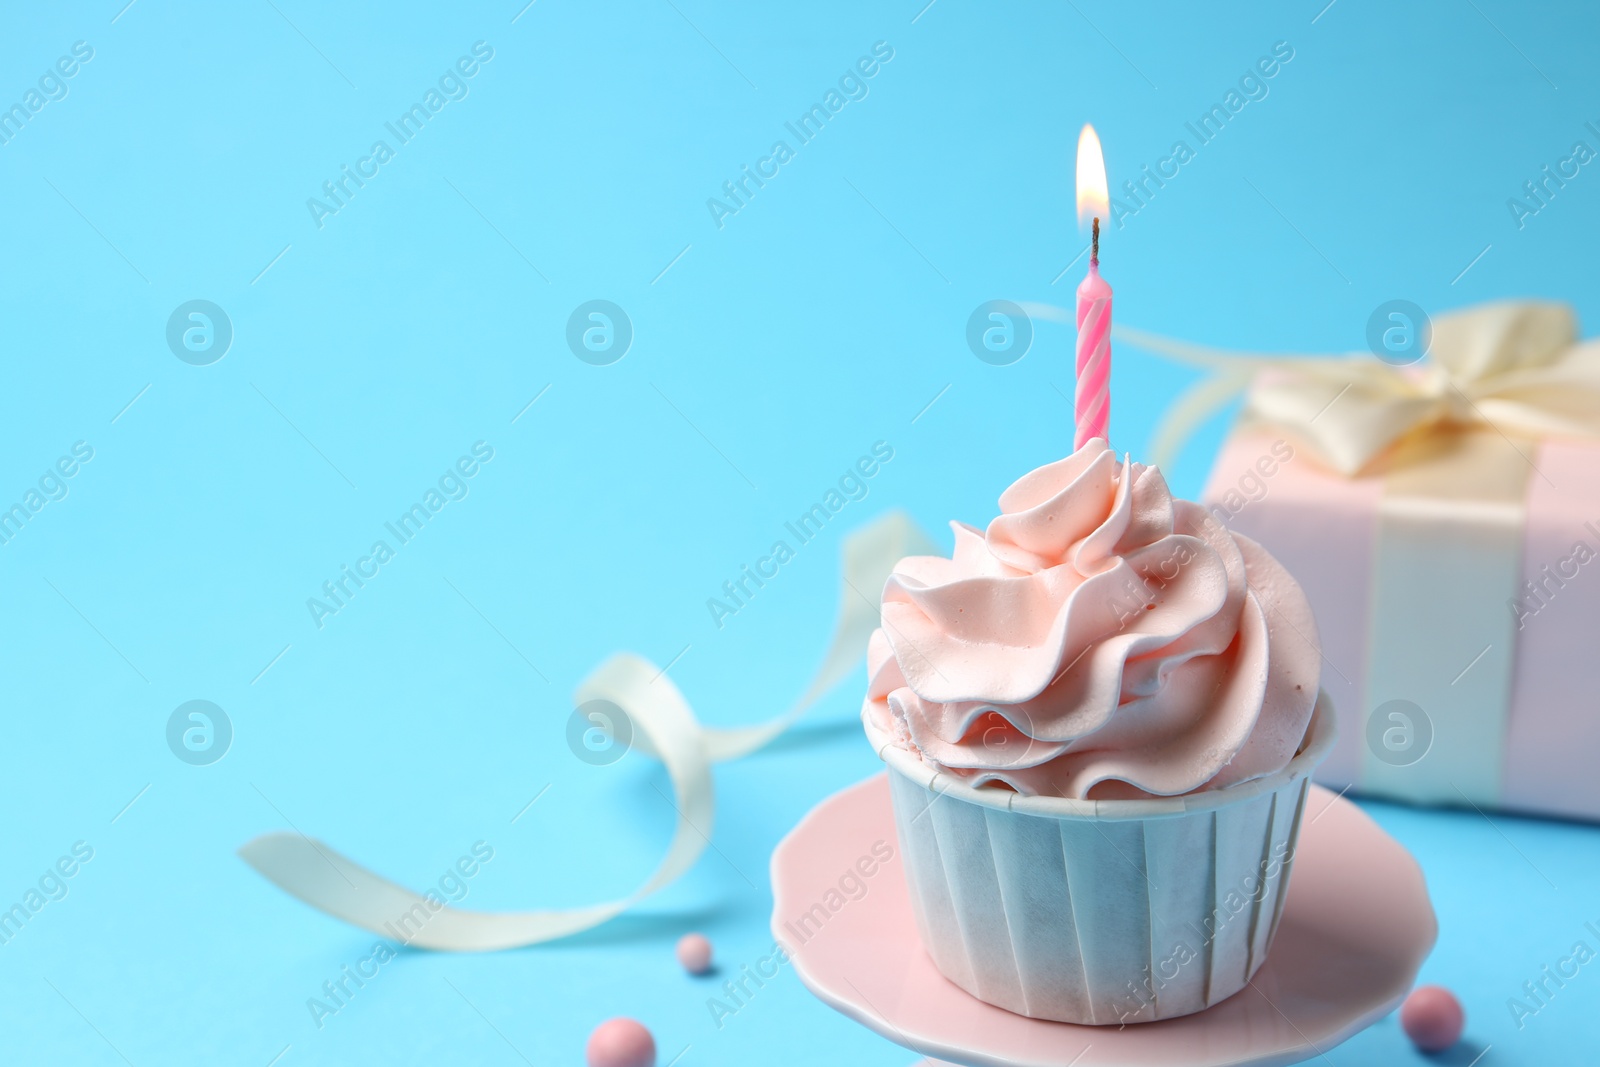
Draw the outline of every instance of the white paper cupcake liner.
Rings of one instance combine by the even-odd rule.
[[[1102,1025],[1153,1021],[1197,1012],[1240,991],[1265,958],[1280,916],[1312,769],[1327,753],[1336,735],[1331,703],[1320,693],[1303,749],[1283,771],[1266,778],[1186,797],[1145,800],[1090,801],[1024,796],[1000,789],[975,789],[937,772],[869,726],[869,736],[889,766],[892,801],[913,904],[923,942],[941,973],[984,1002],[1030,1017]]]

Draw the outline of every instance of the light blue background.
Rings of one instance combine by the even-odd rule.
[[[957,0],[757,6],[685,1],[325,5],[295,0],[96,0],[10,8],[0,33],[0,102],[17,100],[80,39],[95,55],[0,151],[3,214],[0,498],[9,505],[79,439],[95,457],[0,553],[5,736],[0,900],[9,905],[78,839],[96,855],[0,954],[0,1060],[91,1064],[579,1063],[589,1028],[615,1013],[644,1019],[679,1063],[908,1064],[914,1057],[820,1005],[787,972],[719,1031],[670,950],[682,931],[704,929],[733,969],[766,953],[770,850],[811,805],[876,767],[855,726],[860,680],[840,687],[789,741],[719,770],[716,845],[684,881],[608,928],[554,945],[490,955],[403,954],[318,1030],[305,1003],[374,939],[296,903],[233,855],[254,834],[297,826],[408,885],[424,886],[481,838],[495,848],[465,903],[485,910],[574,905],[625,893],[655,864],[673,824],[659,768],[634,755],[602,769],[578,762],[563,741],[572,685],[616,649],[675,663],[670,674],[709,723],[752,723],[787,706],[822,656],[844,531],[896,505],[942,536],[946,518],[985,522],[1004,483],[1069,446],[1070,333],[1044,323],[1027,358],[1007,368],[980,363],[962,340],[968,314],[984,299],[1068,302],[1079,271],[1069,176],[1078,127],[1099,126],[1115,184],[1157,159],[1278,40],[1295,58],[1104,249],[1120,322],[1227,347],[1319,352],[1359,350],[1371,309],[1396,297],[1436,310],[1512,295],[1565,299],[1592,321],[1600,176],[1592,163],[1519,231],[1505,202],[1600,120],[1592,8],[1508,3],[979,4]],[[1444,1063],[1561,1064],[1591,1060],[1600,963],[1592,964],[1519,1032],[1505,1003],[1600,919],[1600,835],[1591,827],[1367,806],[1427,869],[1443,932],[1424,977],[1451,985],[1467,1005],[1470,1044]],[[719,631],[704,604],[877,439],[896,449],[870,490]],[[305,603],[479,439],[495,459],[336,616],[315,627]],[[468,87],[319,230],[306,203],[479,39],[495,50]],[[705,205],[879,40],[895,50],[869,87],[720,230]],[[1136,452],[1189,374],[1127,350],[1116,359],[1113,439]],[[621,304],[637,330],[631,352],[608,368],[580,363],[563,341],[568,313],[593,297]],[[183,765],[165,747],[166,717],[188,699],[214,700],[232,716],[233,750],[209,768]],[[165,347],[168,314],[194,297],[225,307],[236,336],[224,360],[195,368]],[[1391,1018],[1326,1057],[1335,1065],[1419,1064]],[[1223,430],[1212,425],[1171,472],[1175,489],[1195,494]]]

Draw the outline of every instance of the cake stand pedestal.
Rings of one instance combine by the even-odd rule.
[[[1123,1027],[1075,1025],[1027,1018],[977,1000],[940,975],[923,949],[912,915],[885,775],[881,774],[831,796],[812,810],[776,849],[771,863],[775,901],[771,927],[807,988],[828,1005],[940,1067],[1278,1067],[1318,1056],[1395,1009],[1407,994],[1436,937],[1436,921],[1420,870],[1411,855],[1354,805],[1314,785],[1310,793],[1281,922],[1268,957],[1244,991],[1195,1015]]]

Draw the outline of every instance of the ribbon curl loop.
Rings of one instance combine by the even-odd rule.
[[[716,811],[711,764],[751,754],[777,737],[856,666],[878,621],[878,593],[901,557],[933,551],[930,541],[908,517],[894,511],[845,538],[840,611],[825,659],[801,697],[784,713],[760,725],[719,730],[701,725],[686,699],[665,674],[644,658],[624,653],[610,657],[576,687],[575,704],[602,698],[620,707],[635,727],[633,749],[661,760],[672,782],[677,823],[666,854],[647,881],[625,898],[574,909],[497,913],[453,909],[436,894],[420,895],[363,867],[323,843],[296,832],[272,832],[253,839],[239,849],[239,855],[269,881],[306,904],[353,925],[422,948],[457,951],[490,951],[531,945],[574,934],[603,924],[688,872],[708,844]]]

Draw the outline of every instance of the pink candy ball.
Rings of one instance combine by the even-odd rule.
[[[690,933],[678,941],[676,948],[677,959],[687,972],[694,975],[703,975],[711,969],[713,951],[711,943],[706,937],[698,933]]]
[[[656,1049],[654,1040],[649,1030],[636,1020],[618,1016],[601,1023],[591,1034],[586,1047],[586,1060],[589,1067],[656,1067]]]
[[[1465,1023],[1464,1010],[1455,996],[1445,988],[1438,986],[1423,986],[1414,990],[1403,1003],[1400,1014],[1401,1027],[1414,1044],[1423,1051],[1436,1052],[1450,1048],[1461,1038]]]

